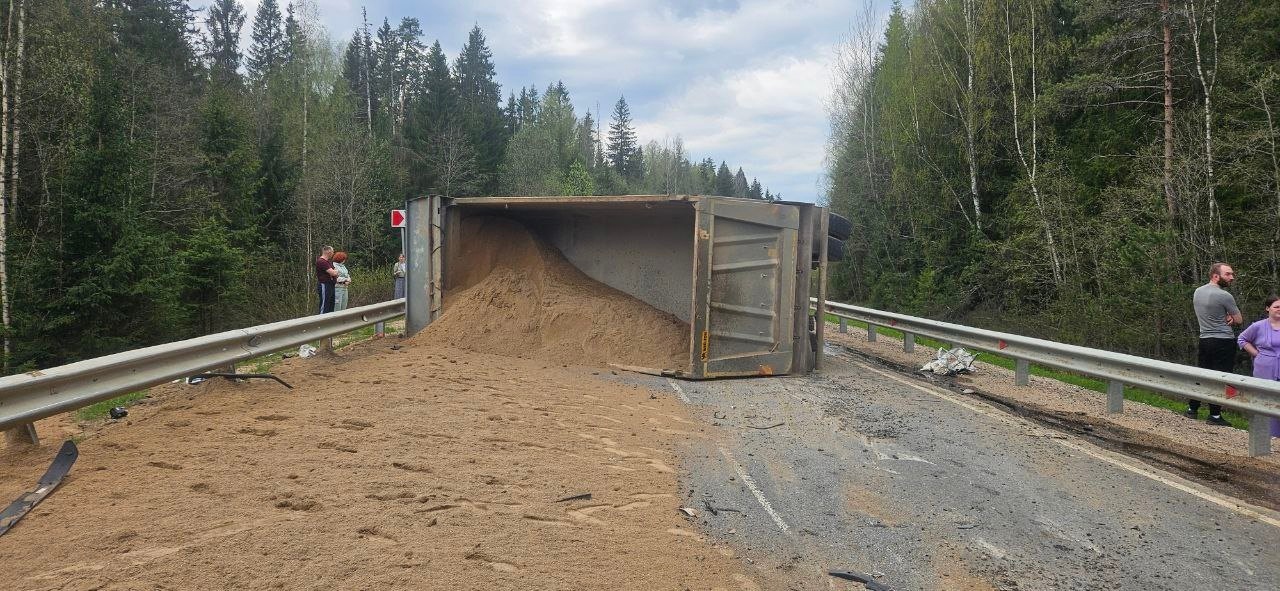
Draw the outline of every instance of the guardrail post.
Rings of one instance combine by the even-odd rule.
[[[1107,391],[1107,414],[1118,414],[1123,412],[1124,396],[1124,383],[1116,380],[1109,380]]]
[[[1248,413],[1249,453],[1250,456],[1255,457],[1267,455],[1271,453],[1271,445],[1270,422],[1268,416],[1256,413]]]
[[[1015,366],[1015,385],[1021,386],[1025,386],[1029,384],[1030,361],[1023,359],[1017,359]]]
[[[875,342],[877,336],[876,325],[872,324],[867,324],[867,338],[868,342]]]
[[[904,333],[903,343],[903,347],[904,351],[910,353],[914,351],[915,345],[915,335],[912,333]]]
[[[839,328],[838,332],[840,333],[847,334],[848,332],[847,320],[843,317],[838,317],[839,324]]]
[[[39,438],[34,423],[26,423],[14,428],[10,429],[5,432],[5,439],[11,444],[17,443],[24,444],[39,445]]]

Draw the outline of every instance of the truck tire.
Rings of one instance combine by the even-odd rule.
[[[827,255],[828,261],[841,261],[844,257],[844,242],[841,240],[833,236],[829,236],[827,239]]]
[[[844,259],[844,242],[832,236],[827,237],[828,262],[836,262]],[[812,268],[816,269],[819,263],[820,249],[819,245],[815,244],[811,254]]]
[[[852,232],[852,224],[850,220],[836,213],[829,213],[828,224],[828,234],[840,240],[847,240],[850,236]]]

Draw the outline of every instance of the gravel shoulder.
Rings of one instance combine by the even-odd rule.
[[[678,513],[677,449],[704,435],[669,392],[615,381],[608,370],[572,367],[384,339],[342,350],[336,357],[286,360],[272,369],[295,387],[294,391],[266,381],[238,384],[217,380],[196,386],[160,386],[123,421],[106,423],[82,436],[80,460],[61,487],[0,541],[1,589],[173,588],[414,589],[754,589],[771,586],[765,574],[737,560],[729,546],[711,541]],[[11,499],[32,486],[60,443],[56,430],[45,424],[43,446],[0,455],[0,498]],[[560,502],[563,498],[587,493],[592,497]]]

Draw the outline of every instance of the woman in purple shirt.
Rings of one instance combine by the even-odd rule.
[[[1280,380],[1280,297],[1270,296],[1266,301],[1267,317],[1253,323],[1238,336],[1236,343],[1253,358],[1253,376],[1270,380]],[[1273,437],[1280,436],[1280,418],[1271,417],[1270,430]]]

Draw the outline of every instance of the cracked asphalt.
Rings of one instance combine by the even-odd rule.
[[[828,570],[852,570],[873,575],[876,582],[895,590],[971,589],[1046,590],[1280,589],[1280,522],[1273,511],[1253,515],[1229,508],[1231,500],[1171,476],[1147,477],[1141,464],[1007,414],[979,400],[942,390],[843,354],[829,355],[825,371],[810,376],[675,383],[709,426],[710,443],[691,443],[683,455],[681,491],[706,533],[737,548],[739,555],[788,589],[862,589],[862,585],[830,578]],[[670,385],[654,377],[648,385],[671,390]]]

